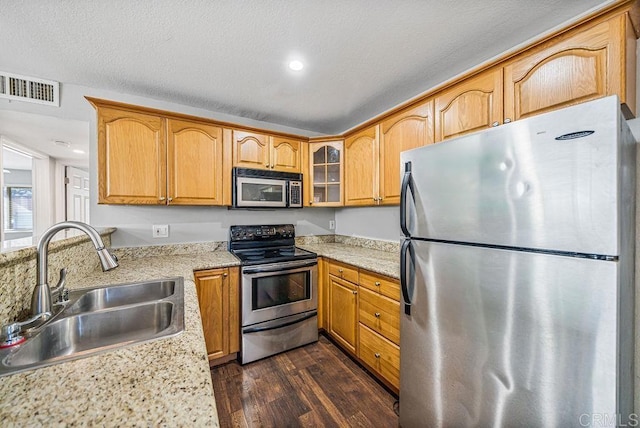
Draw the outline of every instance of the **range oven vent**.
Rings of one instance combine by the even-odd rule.
[[[59,82],[18,75],[0,71],[0,98],[30,102],[40,104],[50,105],[59,107]]]

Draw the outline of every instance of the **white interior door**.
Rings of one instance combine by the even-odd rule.
[[[89,174],[87,171],[72,167],[66,166],[66,220],[83,221],[81,222],[90,223],[89,212]]]

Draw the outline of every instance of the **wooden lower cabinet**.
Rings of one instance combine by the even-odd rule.
[[[355,355],[356,353],[357,331],[357,294],[358,286],[345,280],[340,279],[332,275],[329,275],[329,332],[333,338],[349,351]]]
[[[359,344],[358,357],[370,368],[397,389],[399,388],[400,362],[400,351],[399,346],[381,336],[362,324],[359,324]]]
[[[321,260],[320,292],[321,300],[323,287],[327,294],[326,303],[320,303],[319,311],[324,314],[319,317],[325,320],[327,332],[340,346],[359,360],[375,375],[395,392],[399,392],[400,297],[399,280],[360,269],[354,266],[332,260]]]
[[[234,357],[239,350],[240,344],[239,291],[239,271],[237,267],[198,271],[194,272],[196,286],[207,352],[209,360],[212,365],[225,362]]]
[[[400,335],[400,304],[399,302],[377,294],[368,290],[364,287],[360,287],[359,292],[359,300],[358,304],[359,308],[359,322],[395,343],[399,343]]]

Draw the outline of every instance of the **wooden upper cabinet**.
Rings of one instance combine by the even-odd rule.
[[[518,57],[504,67],[505,83],[505,117],[516,120],[616,93],[632,115],[635,109],[635,36],[628,16],[623,14],[589,28],[554,39],[537,49]]]
[[[118,204],[165,204],[166,194],[166,143],[165,120],[158,116],[104,107],[98,107],[98,149],[99,189],[98,202]]]
[[[379,149],[378,137],[379,127],[376,125],[359,132],[349,137],[345,141],[345,165],[344,169],[345,179],[345,189],[344,191],[345,205],[373,205],[377,204],[378,187]]]
[[[343,140],[335,140],[337,141],[316,142],[307,144],[308,153],[307,157],[308,161],[305,179],[306,189],[308,197],[304,200],[307,206],[343,206],[344,172],[344,164],[343,159],[344,155]]]
[[[269,137],[264,134],[252,133],[235,130],[233,132],[233,162],[234,166],[241,167],[259,169],[270,169],[270,154]]]
[[[380,126],[380,170],[379,195],[381,204],[399,204],[400,198],[400,153],[404,151],[434,143],[434,123],[433,116],[434,102],[430,101],[403,111],[382,122]]]
[[[474,77],[464,81],[438,94],[435,98],[435,142],[441,141],[498,125],[502,122],[503,112],[503,68],[496,68],[484,72]]]
[[[168,204],[205,205],[221,205],[223,190],[223,151],[222,128],[194,122],[168,119]]]
[[[279,171],[299,173],[301,170],[301,145],[300,141],[291,140],[279,137],[270,137],[270,168]]]
[[[257,169],[264,169],[298,173],[301,172],[301,145],[300,141],[286,138],[271,136],[264,134],[234,130],[233,133],[233,166]]]

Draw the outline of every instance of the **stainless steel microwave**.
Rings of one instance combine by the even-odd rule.
[[[241,168],[233,168],[233,208],[302,208],[302,174],[283,172]]]

